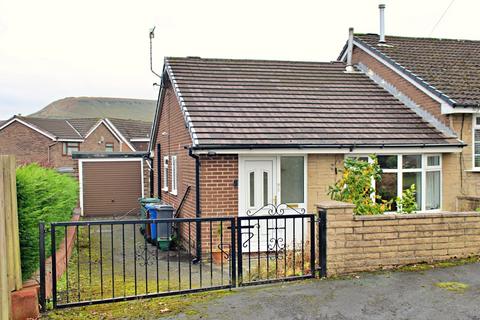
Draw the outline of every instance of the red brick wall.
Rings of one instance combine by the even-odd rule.
[[[154,194],[158,197],[158,173],[160,169],[162,177],[161,185],[163,189],[163,157],[177,155],[177,173],[178,195],[170,194],[172,180],[171,163],[169,164],[168,177],[168,183],[169,191],[161,191],[162,200],[177,208],[183,196],[187,186],[192,186],[181,213],[181,217],[196,217],[195,182],[195,160],[189,156],[187,147],[192,145],[192,140],[187,128],[177,99],[171,87],[167,87],[157,135],[157,143],[161,143],[161,152],[158,156],[155,145],[154,176]],[[234,180],[238,179],[238,159],[236,155],[221,155],[210,157],[203,154],[200,158],[200,192],[202,217],[223,216],[236,216],[238,209],[238,191],[234,184]],[[205,254],[209,250],[210,236],[210,223],[202,223],[202,250]],[[212,223],[212,246],[217,253],[220,240],[219,223]],[[195,227],[192,223],[190,236],[192,252],[195,250]],[[181,230],[184,245],[189,236],[186,223]],[[223,241],[229,242],[228,229],[228,223],[224,224]],[[160,155],[161,165],[159,169],[157,160]]]
[[[357,47],[353,49],[352,61],[355,65],[360,62],[367,66],[375,73],[394,86],[400,91],[406,95],[417,104],[439,119],[439,120],[448,125],[448,117],[441,114],[441,108],[439,103],[417,88],[409,82],[400,76],[395,72],[362,50]]]
[[[0,154],[12,154],[16,156],[17,162],[19,164],[34,162],[37,162],[43,164],[48,164],[48,153],[49,145],[55,143],[51,139],[24,125],[18,122],[14,122],[0,131]],[[50,149],[50,153],[54,152]]]
[[[80,146],[80,151],[94,151],[105,152],[105,145],[108,143],[112,143],[114,146],[114,151],[117,152],[121,151],[126,152],[132,151],[125,143],[119,141],[103,123],[102,123],[88,136]]]
[[[154,175],[154,194],[158,197],[158,174],[160,170],[162,178],[161,187],[163,188],[163,181],[164,177],[163,166],[163,157],[177,155],[177,195],[174,195],[170,192],[172,179],[171,164],[169,164],[168,173],[168,185],[169,191],[161,191],[161,199],[177,208],[188,186],[191,186],[189,194],[185,201],[180,217],[195,217],[195,160],[188,155],[188,150],[184,146],[191,146],[192,142],[188,129],[185,126],[185,122],[176,97],[170,86],[166,90],[157,137],[157,143],[161,144],[161,153],[158,155],[155,146]],[[157,164],[158,157],[160,155],[161,167],[159,168]]]
[[[200,186],[201,206],[202,216],[208,217],[233,216],[238,216],[238,187],[234,186],[234,181],[238,179],[238,155],[218,155],[210,157],[205,155],[201,155]]]
[[[234,185],[234,181],[238,179],[238,155],[220,155],[212,156],[202,155],[200,159],[201,160],[200,179],[200,187],[201,207],[202,217],[217,217],[230,216],[234,217],[238,216],[238,187]],[[221,229],[220,223],[216,222],[212,224],[212,233],[208,223],[202,223],[202,250],[204,259],[209,260],[210,258],[209,254],[210,250],[209,244],[212,243],[213,250],[213,254],[212,258],[218,262],[220,253],[219,246],[222,241],[224,251],[228,251],[231,238],[230,235],[229,224],[227,221]]]
[[[131,142],[131,143],[136,150],[137,151],[147,151],[148,149],[148,142]]]

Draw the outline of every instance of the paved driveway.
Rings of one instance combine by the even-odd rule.
[[[455,267],[418,272],[396,272],[377,274],[363,274],[357,279],[335,280],[316,280],[240,289],[234,294],[201,304],[194,305],[186,312],[170,319],[370,319],[480,319],[480,263]]]

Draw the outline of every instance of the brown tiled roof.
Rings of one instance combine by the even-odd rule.
[[[47,132],[56,137],[60,139],[82,139],[82,136],[70,125],[65,120],[61,119],[49,119],[45,118],[25,117],[17,117],[20,119],[31,124],[40,129]]]
[[[98,118],[79,118],[77,119],[67,119],[67,121],[83,136],[81,137],[85,137],[89,131],[100,119]]]
[[[394,145],[433,145],[458,144],[457,140],[446,137],[362,73],[344,73],[345,65],[341,63],[298,62],[185,58],[166,58],[165,65],[177,89],[177,94],[182,101],[193,137],[198,146],[210,147],[243,146],[333,146],[344,145],[371,146]]]
[[[81,139],[85,138],[87,134],[101,119],[97,118],[58,119],[45,118],[27,117],[15,116],[19,119],[30,124],[46,133],[59,139]],[[110,121],[120,132],[127,140],[138,138],[149,138],[151,123],[135,120],[127,120],[111,118],[108,118]]]
[[[131,120],[112,118],[108,118],[113,125],[117,128],[126,139],[145,139],[149,138],[150,134],[151,127],[151,123],[142,121],[135,120]]]
[[[372,34],[356,34],[355,38],[375,51],[387,57],[396,66],[431,86],[434,93],[437,89],[437,94],[448,100],[452,105],[469,106],[478,106],[480,102],[480,41],[444,39],[426,38],[415,38],[391,36],[386,36],[386,45],[378,45],[378,35]]]

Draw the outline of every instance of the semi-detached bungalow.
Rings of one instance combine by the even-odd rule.
[[[382,182],[374,187],[385,198],[392,198],[414,183],[418,186],[417,204],[420,211],[453,210],[444,201],[450,187],[445,184],[444,173],[458,170],[456,163],[444,160],[462,152],[464,145],[452,132],[440,129],[438,125],[420,114],[376,83],[357,68],[347,68],[344,62],[300,62],[187,58],[165,58],[160,94],[151,134],[150,149],[155,154],[155,195],[177,207],[183,202],[181,216],[239,216],[251,214],[267,214],[272,207],[284,204],[286,211],[314,212],[315,203],[329,198],[327,190],[340,176],[345,157],[377,155],[384,172]]]
[[[444,154],[442,168],[443,185],[448,187],[443,190],[442,209],[458,211],[474,210],[480,206],[480,71],[478,67],[480,63],[480,41],[448,39],[420,38],[393,36],[385,36],[383,30],[378,34],[351,34],[352,52],[351,63],[378,84],[446,135],[454,136],[465,144],[462,152]],[[348,44],[340,54],[339,60],[348,62]]]

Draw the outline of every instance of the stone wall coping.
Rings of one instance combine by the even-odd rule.
[[[480,212],[434,212],[430,213],[423,213],[401,214],[393,214],[371,215],[356,215],[352,218],[357,221],[382,220],[408,219],[415,219],[434,218],[457,217],[480,217]]]
[[[344,202],[332,200],[324,200],[326,201],[322,201],[314,205],[318,208],[316,209],[338,209],[355,208],[355,205],[351,203]]]

